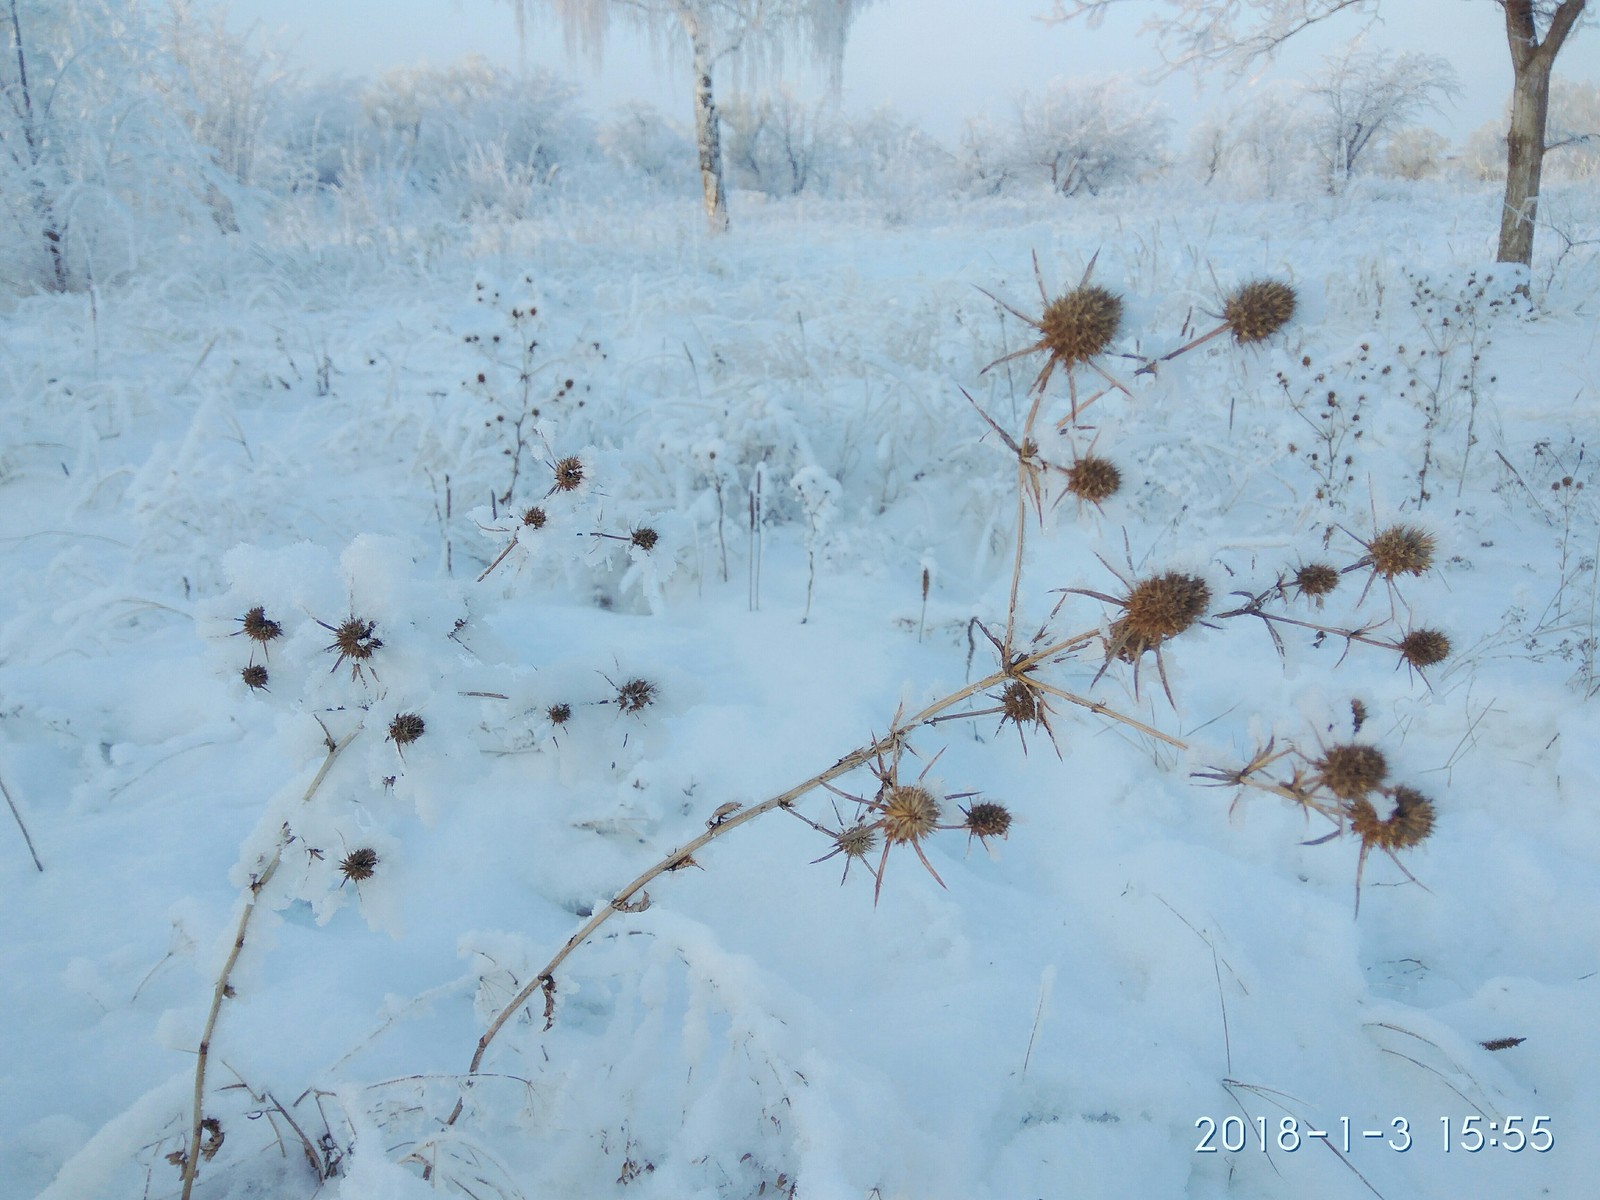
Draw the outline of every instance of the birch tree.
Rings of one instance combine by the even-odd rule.
[[[509,0],[517,20],[519,37],[525,37],[528,14],[545,9],[557,19],[570,49],[600,56],[613,20],[643,31],[656,46],[679,58],[687,50],[692,79],[696,143],[705,212],[712,231],[725,231],[729,224],[718,112],[714,98],[714,72],[720,63],[744,71],[751,80],[781,69],[789,55],[797,54],[825,65],[836,88],[839,82],[844,48],[851,23],[874,0]]]
[[[1551,72],[1555,60],[1583,16],[1589,0],[1485,0],[1501,8],[1514,77],[1507,145],[1507,171],[1498,250],[1498,261],[1530,264],[1547,131]],[[1165,60],[1174,68],[1222,64],[1241,70],[1270,57],[1287,41],[1307,29],[1345,13],[1375,17],[1383,0],[1163,0],[1163,14],[1151,18],[1145,27],[1156,35]],[[1093,23],[1125,0],[1055,0],[1049,20],[1062,21],[1082,17]],[[1443,30],[1440,39],[1449,39],[1451,31]]]

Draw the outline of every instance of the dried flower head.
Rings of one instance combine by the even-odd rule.
[[[659,535],[655,529],[648,527],[641,527],[632,531],[629,540],[631,545],[647,552],[653,550],[659,541]]]
[[[1366,562],[1373,567],[1376,574],[1390,580],[1402,574],[1420,576],[1431,567],[1436,547],[1435,537],[1415,525],[1399,524],[1380,531],[1367,545]]]
[[[372,877],[380,860],[376,851],[372,848],[364,847],[351,852],[341,861],[339,869],[347,880],[359,882]]]
[[[387,736],[400,748],[418,741],[425,731],[426,725],[421,715],[413,712],[397,714],[390,723]]]
[[[567,456],[554,463],[553,469],[554,481],[551,491],[571,492],[580,488],[586,477],[585,466],[578,456]]]
[[[1211,599],[1209,586],[1197,576],[1173,571],[1135,583],[1123,602],[1125,614],[1113,623],[1111,630],[1118,657],[1132,662],[1146,650],[1158,648],[1166,640],[1186,631],[1205,615]]]
[[[240,673],[241,680],[252,690],[265,690],[270,676],[266,667],[258,664],[252,664],[243,668]]]
[[[654,701],[658,690],[655,684],[641,678],[633,678],[617,687],[615,702],[624,713],[639,713]]]
[[[1342,743],[1329,747],[1321,760],[1315,763],[1321,782],[1336,796],[1345,801],[1359,801],[1371,791],[1381,786],[1387,774],[1387,762],[1382,752],[1371,746],[1357,743]]]
[[[549,519],[544,509],[538,506],[530,506],[523,513],[521,517],[521,524],[536,531],[543,528]]]
[[[572,710],[570,705],[563,702],[550,705],[546,710],[546,718],[553,725],[558,727],[563,725],[572,717]]]
[[[1121,485],[1120,471],[1109,459],[1093,455],[1087,455],[1076,460],[1066,471],[1068,490],[1080,501],[1099,505],[1118,491]]]
[[[1435,810],[1431,801],[1414,789],[1399,785],[1388,793],[1392,804],[1388,817],[1380,817],[1376,806],[1364,797],[1349,803],[1346,813],[1352,832],[1360,839],[1361,848],[1356,875],[1356,912],[1359,916],[1361,878],[1367,857],[1374,848],[1384,851],[1413,883],[1417,881],[1398,859],[1394,851],[1415,847],[1431,834],[1435,825]]]
[[[1083,362],[1104,351],[1115,337],[1121,325],[1123,306],[1121,298],[1101,286],[1084,283],[1047,304],[1039,323],[1041,341],[1053,360],[1066,367]]]
[[[938,802],[929,790],[919,784],[894,784],[881,797],[882,814],[880,822],[888,844],[918,842],[936,830],[941,813]]]
[[[1412,667],[1421,668],[1435,665],[1445,660],[1451,652],[1451,642],[1448,636],[1441,631],[1430,629],[1416,629],[1408,633],[1397,643],[1396,648],[1405,662]]]
[[[1012,814],[1002,803],[984,801],[976,803],[969,808],[963,808],[965,819],[964,824],[969,833],[969,837],[976,837],[985,842],[990,837],[1006,838],[1012,823]]]
[[[1335,590],[1340,579],[1340,572],[1332,566],[1320,562],[1301,566],[1295,574],[1294,585],[1301,596],[1314,598],[1320,606],[1325,596]]]
[[[362,664],[371,659],[375,650],[383,646],[383,641],[375,636],[375,623],[353,615],[336,627],[319,622],[334,632],[335,641],[323,649],[339,652],[334,667],[334,671],[347,660],[352,663],[352,678],[361,676]]]
[[[1227,297],[1224,306],[1224,319],[1232,331],[1235,341],[1240,344],[1252,344],[1265,340],[1289,322],[1296,311],[1297,299],[1294,289],[1287,284],[1274,280],[1257,280],[1244,285]]]
[[[267,617],[263,606],[255,606],[248,610],[244,616],[239,619],[242,633],[252,640],[264,645],[281,636],[282,628],[280,623]]]
[[[1041,702],[1033,689],[1020,679],[1014,679],[1005,686],[1000,699],[1003,715],[1003,720],[1012,722],[1020,726],[1025,723],[1038,723],[1042,719]]]

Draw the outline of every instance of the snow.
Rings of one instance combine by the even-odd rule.
[[[256,903],[210,1046],[205,1109],[226,1134],[195,1195],[821,1197],[1584,1195],[1600,1140],[1593,1015],[1600,997],[1600,762],[1595,735],[1596,472],[1599,258],[1543,253],[1530,277],[1491,264],[1495,191],[1395,184],[1249,201],[1171,183],[1096,197],[908,198],[892,224],[867,200],[732,201],[734,232],[708,239],[689,200],[556,195],[524,221],[362,233],[310,214],[280,240],[260,229],[88,295],[22,296],[2,314],[0,775],[45,864],[36,872],[10,814],[0,835],[0,1171],[10,1194],[81,1200],[178,1195],[201,1029],[245,906]],[[940,796],[946,824],[978,799],[1005,802],[1016,819],[1003,840],[946,829],[886,857],[825,857],[894,761],[887,754],[711,841],[568,956],[516,1012],[468,1077],[479,1036],[588,918],[652,865],[997,668],[984,628],[1003,638],[1017,531],[1017,460],[962,393],[1015,436],[1042,356],[983,368],[1038,337],[983,293],[1037,315],[1033,253],[1052,296],[1084,275],[1126,297],[1125,324],[1101,365],[1134,393],[1101,395],[1069,432],[1065,371],[1050,381],[1039,445],[1053,462],[1093,450],[1119,463],[1124,488],[1100,507],[1062,497],[1059,473],[1026,517],[1017,634],[1099,635],[1041,677],[1154,728],[1186,749],[1049,695],[1049,730],[1001,722],[994,687],[911,736],[898,770]],[[1392,774],[1436,803],[1437,829],[1419,847],[1367,856],[1356,916],[1357,839],[1287,798],[1192,777],[1293,746],[1267,773],[1282,782],[1352,735],[1352,698]],[[1354,570],[1321,608],[1291,592],[1264,611],[1364,634],[1368,642],[1225,613],[1308,561],[1354,564],[1378,529],[1412,522],[1438,539],[1433,568],[1389,583]],[[1115,598],[1163,571],[1195,572],[1211,589],[1210,621],[1170,640],[1156,661],[1104,663]],[[1211,328],[1230,288],[1269,275],[1298,289],[1296,321],[1259,347],[1218,338],[1142,376],[1134,368]],[[1445,1150],[1442,1120],[1547,1116],[1554,1148]],[[1452,657],[1417,671],[1384,646],[1417,625],[1446,631]],[[1349,1151],[1273,1143],[1285,1121],[1355,1135]],[[1203,1126],[1243,1118],[1247,1149],[1197,1153]],[[256,643],[241,620],[259,605],[283,635]],[[346,622],[380,646],[339,657]],[[410,712],[426,731],[402,746],[390,723]],[[572,456],[584,478],[560,489],[552,466]],[[319,1186],[294,1125],[332,1172]],[[1079,402],[1107,385],[1080,367]]]

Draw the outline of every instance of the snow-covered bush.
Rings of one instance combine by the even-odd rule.
[[[1020,170],[1028,170],[1063,195],[1094,194],[1108,187],[1130,184],[1160,172],[1167,162],[1166,141],[1170,121],[1159,102],[1118,76],[1092,80],[1056,80],[1042,95],[1019,98],[1012,152]]]

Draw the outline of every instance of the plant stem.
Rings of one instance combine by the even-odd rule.
[[[30,834],[12,797],[2,778],[0,778],[0,793],[4,796],[16,823],[24,838],[36,869],[42,874],[44,869],[36,850]]]

